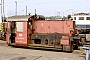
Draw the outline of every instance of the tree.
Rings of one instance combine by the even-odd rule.
[[[49,16],[47,17],[46,15],[45,19],[48,20],[48,19],[51,20],[58,20],[63,18],[60,16]],[[64,19],[66,19],[68,18],[64,16]]]

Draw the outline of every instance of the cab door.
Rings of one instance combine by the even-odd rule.
[[[9,40],[11,32],[10,31],[10,22],[9,22],[5,23],[6,32],[5,30],[6,34],[6,42],[9,46],[10,44],[10,40]]]
[[[16,22],[16,31],[15,44],[21,46],[27,46],[28,45],[27,36],[27,21],[21,21],[19,22],[20,21]]]

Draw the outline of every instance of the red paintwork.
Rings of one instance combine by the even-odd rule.
[[[27,46],[28,45],[27,32],[27,22],[23,22],[23,32],[20,32],[16,31],[15,44],[19,46],[19,45],[22,46],[20,45],[24,46]],[[9,44],[9,36],[10,35],[6,34],[6,43]],[[8,22],[6,25],[7,29],[8,27]],[[8,28],[6,31],[7,34],[8,30]]]
[[[74,25],[73,27],[74,24],[73,21],[68,21],[70,20],[66,21],[59,21],[61,20],[57,21],[53,20],[55,21],[35,21],[35,33],[56,33],[54,32],[60,33],[69,34],[70,33],[70,29],[74,29]]]
[[[70,43],[69,38],[69,36],[62,36],[62,39],[60,40],[60,44],[67,45],[71,44]]]
[[[6,29],[6,43],[9,44],[9,38],[7,33],[8,31],[8,29]],[[8,28],[8,23],[5,23],[5,27]]]
[[[3,27],[7,28],[8,27],[8,23],[6,21],[4,24],[5,26]]]
[[[69,39],[65,40],[62,40],[61,38],[60,42],[61,40],[60,44],[67,45],[69,45]]]
[[[35,32],[38,33],[49,33],[49,22],[47,21],[35,21]]]
[[[49,32],[50,31],[49,33],[53,33],[57,32],[58,33],[62,33],[63,31],[62,27],[63,29],[63,25],[62,21],[50,21],[49,25],[50,24]]]
[[[75,30],[75,23],[72,21],[71,20],[66,20],[66,21],[65,20],[64,21],[60,21],[60,20],[50,20],[50,21],[35,21],[35,33],[62,33],[62,34],[72,34],[70,33],[71,30]],[[60,40],[60,44],[63,44],[63,45],[69,45],[70,44],[69,42],[71,41],[69,41],[69,35],[68,38],[67,37],[62,37],[62,39]],[[65,38],[64,40],[63,38]],[[66,38],[67,38],[67,39]],[[66,39],[66,40],[65,39]]]
[[[17,31],[16,33],[15,42],[18,46],[19,45],[27,46],[28,43],[27,38],[27,22],[22,23],[24,24],[23,28],[23,32],[19,32]]]
[[[74,30],[75,26],[74,27],[75,23],[73,21],[67,20],[62,20],[64,21],[58,20],[52,20],[48,21],[44,20],[39,20],[35,21],[32,23],[33,27],[32,25],[33,29],[30,29],[30,27],[28,27],[28,21],[20,21],[23,22],[23,32],[16,31],[15,44],[18,45],[23,46],[27,46],[30,42],[31,44],[31,39],[32,31],[29,30],[33,30],[35,34],[36,33],[43,33],[41,34],[46,33],[59,33],[66,34],[70,34],[70,30],[74,29],[72,30]],[[67,37],[68,36],[63,36],[61,40],[60,39],[60,44],[67,45],[71,44],[69,43],[70,41],[69,40],[69,36]],[[6,38],[7,45],[9,42],[9,38],[7,33]],[[17,21],[16,20],[16,22],[17,22]],[[7,27],[8,27],[8,26],[7,25]],[[8,33],[8,30],[7,31]]]
[[[69,20],[70,21],[64,21],[64,31],[63,29],[64,32],[62,33],[67,33],[67,34],[71,32],[69,31],[73,29],[74,30],[75,30],[74,26],[75,28],[74,24],[75,25],[73,21]]]
[[[6,33],[6,42],[8,45],[8,39],[9,39],[7,34]],[[6,22],[4,27],[6,28],[8,28],[8,23]],[[6,29],[5,33],[6,32],[7,33],[8,31],[8,29]]]

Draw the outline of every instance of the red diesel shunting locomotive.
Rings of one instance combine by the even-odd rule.
[[[75,46],[79,45],[77,43],[79,40],[75,38],[75,22],[70,20],[45,20],[44,16],[41,20],[40,16],[38,16],[40,18],[37,18],[37,16],[33,16],[34,17],[36,18],[31,18],[33,17],[29,15],[24,15],[26,16],[12,16],[7,19],[7,23],[6,26],[7,24],[6,31],[6,43],[9,45],[23,46],[36,47],[41,47],[46,48],[50,49],[48,48],[57,49],[61,49],[62,47],[62,50],[67,51],[68,51],[72,52],[75,44]]]

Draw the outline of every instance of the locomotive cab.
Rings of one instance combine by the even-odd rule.
[[[30,44],[30,38],[31,40],[30,36],[32,33],[32,21],[30,20],[29,19],[30,16],[28,15],[26,16],[12,16],[7,19],[8,24],[7,22],[6,33],[6,43],[9,45],[13,45],[24,46],[28,46],[29,42]]]

